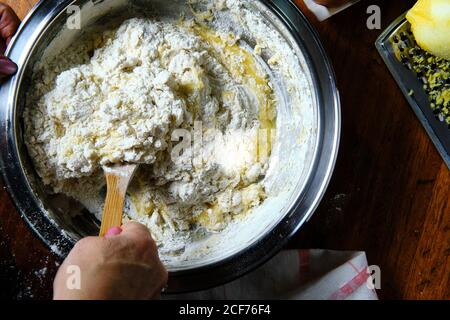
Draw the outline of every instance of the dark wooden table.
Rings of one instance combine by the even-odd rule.
[[[378,292],[382,299],[450,299],[450,208],[448,204],[450,189],[450,173],[384,65],[374,47],[374,41],[382,30],[367,30],[366,25],[368,4],[378,4],[381,8],[383,30],[393,20],[413,5],[414,1],[374,1],[369,3],[364,1],[322,23],[317,22],[311,15],[306,13],[317,29],[334,65],[342,102],[342,142],[334,176],[322,203],[309,223],[303,227],[290,243],[289,247],[304,248],[323,248],[341,250],[362,250],[367,252],[369,263],[379,265],[382,273],[382,289]],[[51,298],[52,279],[57,269],[55,258],[30,231],[18,215],[4,189],[0,187],[0,298]],[[36,0],[7,0],[22,18]]]

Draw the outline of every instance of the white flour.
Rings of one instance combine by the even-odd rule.
[[[118,29],[106,32],[101,36],[71,47],[50,63],[46,62],[38,66],[35,81],[36,92],[32,94],[25,116],[27,145],[36,168],[44,183],[52,188],[55,193],[65,193],[80,201],[90,210],[99,215],[102,209],[100,191],[104,184],[101,165],[115,163],[138,163],[143,164],[130,188],[126,211],[127,216],[146,224],[159,244],[163,255],[182,252],[186,244],[206,232],[219,232],[236,216],[245,214],[264,200],[265,193],[261,178],[267,170],[268,155],[271,147],[270,136],[275,120],[275,99],[271,84],[262,68],[253,56],[239,46],[239,38],[231,34],[217,32],[199,23],[134,18],[124,22]],[[179,142],[172,137],[175,129],[185,129],[192,133],[200,122],[201,146],[193,149],[173,158],[173,149]],[[87,54],[94,49],[92,58]]]
[[[227,257],[250,245],[271,228],[285,213],[294,193],[304,182],[313,148],[315,115],[313,109],[314,102],[308,68],[301,53],[292,49],[288,41],[294,41],[274,28],[251,6],[257,2],[241,0],[209,1],[189,1],[196,22],[178,17],[136,18],[126,21],[118,28],[91,37],[87,36],[56,55],[48,54],[35,68],[33,90],[29,95],[25,114],[25,136],[30,155],[43,182],[55,193],[64,193],[82,202],[87,209],[100,217],[104,199],[101,191],[105,183],[101,166],[105,164],[126,162],[141,163],[140,168],[133,181],[126,201],[125,216],[146,224],[159,244],[160,256],[169,268],[188,268]],[[179,129],[187,130],[191,137],[179,142]],[[176,148],[185,143],[194,147],[181,153]]]

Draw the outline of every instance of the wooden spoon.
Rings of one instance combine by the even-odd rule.
[[[122,224],[122,217],[125,198],[128,187],[138,167],[136,164],[125,165],[103,166],[104,171],[107,183],[107,192],[101,226],[99,235],[103,237],[110,228],[115,227],[120,227]]]

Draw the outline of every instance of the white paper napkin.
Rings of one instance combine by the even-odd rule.
[[[316,16],[319,21],[322,21],[345,9],[358,2],[360,0],[353,0],[339,7],[333,8],[328,8],[322,5],[317,4],[317,3],[312,0],[303,0],[308,9]]]
[[[191,299],[195,300],[210,299],[216,300],[231,299],[243,300],[248,299],[260,300],[264,299],[331,300],[378,300],[377,294],[368,284],[369,275],[367,259],[364,252],[333,251],[327,250],[289,250],[281,252],[270,261],[253,272],[228,284],[208,290],[193,293],[176,295],[165,295],[163,299]]]

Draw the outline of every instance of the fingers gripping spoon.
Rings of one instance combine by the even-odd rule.
[[[122,224],[122,217],[125,198],[128,187],[138,167],[136,164],[129,164],[125,165],[103,166],[105,176],[107,183],[107,193],[104,207],[100,232],[99,236],[104,236],[109,229],[113,227],[120,227]]]

